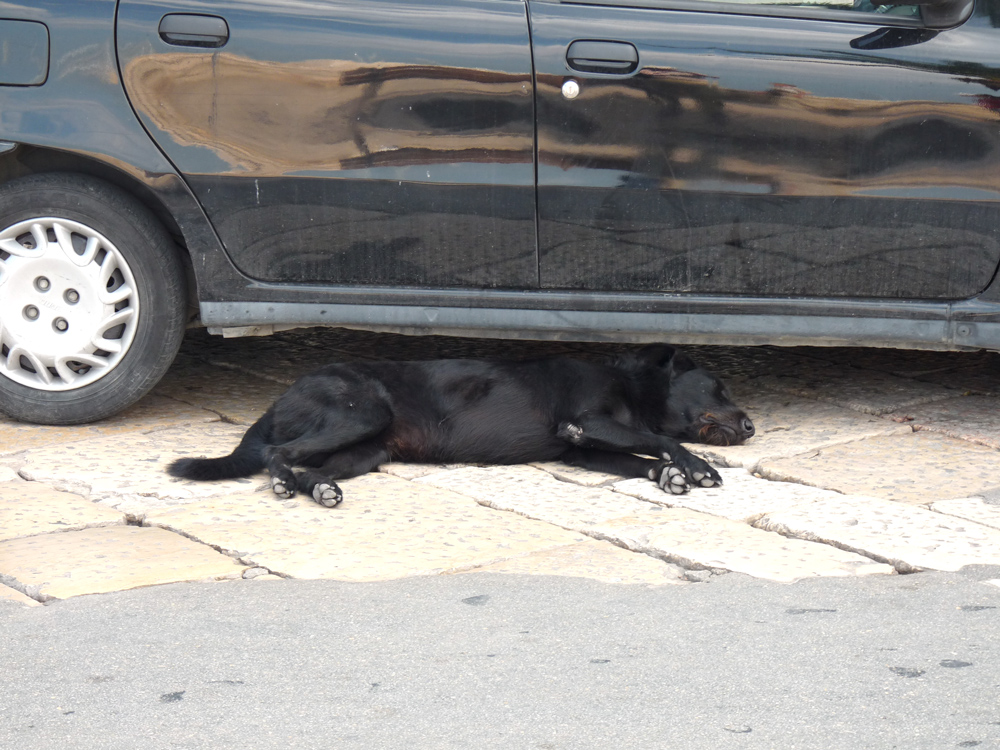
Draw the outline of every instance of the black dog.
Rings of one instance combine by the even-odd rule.
[[[246,433],[232,455],[219,458],[181,458],[168,467],[172,476],[206,481],[247,476],[267,467],[274,493],[289,498],[299,489],[330,508],[343,498],[334,480],[361,475],[390,460],[441,463],[512,464],[551,460],[628,477],[648,477],[666,491],[679,494],[694,486],[721,485],[721,477],[711,466],[685,449],[679,439],[722,445],[740,444],[755,433],[750,419],[732,403],[722,382],[671,346],[651,346],[603,365],[559,357],[518,363],[478,360],[452,360],[331,364],[296,381]],[[294,474],[292,466],[308,467]]]

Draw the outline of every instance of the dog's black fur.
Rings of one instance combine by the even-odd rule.
[[[247,476],[267,467],[274,493],[287,498],[300,489],[328,508],[339,503],[343,495],[334,480],[358,476],[386,462],[509,464],[551,460],[628,477],[648,477],[666,491],[681,493],[693,486],[712,486],[722,483],[717,471],[680,445],[680,440],[726,445],[743,443],[755,430],[749,418],[733,404],[723,383],[675,348],[657,344],[601,365],[562,357],[517,363],[481,360],[452,360],[331,364],[297,380],[247,432],[233,454],[219,458],[181,458],[169,466],[170,475],[204,481]]]

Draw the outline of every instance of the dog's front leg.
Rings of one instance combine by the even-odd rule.
[[[622,453],[642,454],[661,458],[679,470],[686,481],[682,484],[673,478],[680,475],[667,472],[656,479],[664,490],[677,494],[687,491],[689,485],[707,487],[720,485],[722,480],[718,472],[702,459],[694,455],[673,438],[638,430],[601,415],[584,415],[575,420],[561,423],[556,434],[577,447]]]
[[[559,459],[567,464],[594,471],[618,475],[624,477],[646,478],[657,483],[662,490],[674,494],[682,494],[689,489],[688,482],[682,470],[665,459],[654,459],[631,454],[586,448],[570,447]]]

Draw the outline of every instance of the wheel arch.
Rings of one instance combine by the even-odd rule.
[[[147,208],[171,236],[188,278],[188,297],[189,319],[196,318],[198,310],[197,278],[195,274],[190,250],[185,237],[173,214],[160,194],[138,176],[101,160],[62,150],[17,143],[15,147],[0,155],[0,185],[24,176],[51,173],[66,173],[82,175],[110,184],[126,192]]]

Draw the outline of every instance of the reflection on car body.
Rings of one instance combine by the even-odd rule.
[[[205,0],[43,0],[5,5],[0,37],[15,54],[0,70],[0,409],[25,420],[71,422],[101,418],[132,403],[156,383],[177,350],[189,303],[209,330],[229,335],[319,324],[419,333],[694,343],[856,344],[926,348],[1000,348],[1000,0],[962,0],[879,6],[866,2],[662,0],[310,0],[209,2]],[[104,258],[118,258],[125,283],[116,303],[102,286]]]

